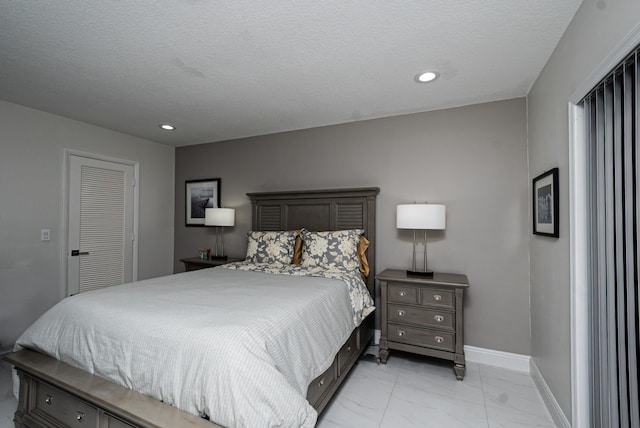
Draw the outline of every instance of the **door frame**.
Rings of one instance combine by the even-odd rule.
[[[132,166],[134,167],[133,224],[133,231],[134,237],[132,253],[133,263],[132,281],[137,281],[138,277],[138,248],[139,236],[138,232],[139,226],[139,162],[71,149],[64,148],[63,151],[63,183],[61,215],[62,222],[61,227],[61,282],[64,286],[64,290],[65,296],[69,296],[68,273],[68,257],[70,249],[68,240],[69,224],[69,212],[70,162],[70,157],[75,156]]]

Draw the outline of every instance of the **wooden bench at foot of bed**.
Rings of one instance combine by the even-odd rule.
[[[70,427],[129,428],[134,427],[149,428],[172,427],[215,428],[220,426],[87,372],[55,359],[34,351],[25,349],[8,355],[4,359],[17,369],[20,380],[18,407],[14,417],[15,427]]]

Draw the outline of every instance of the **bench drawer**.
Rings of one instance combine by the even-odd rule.
[[[357,357],[360,353],[360,350],[358,336],[358,330],[355,330],[345,344],[343,345],[338,354],[338,359],[339,369],[338,376],[341,376],[350,360]]]
[[[338,358],[335,358],[331,366],[323,373],[311,382],[308,388],[307,395],[307,399],[312,406],[329,390],[331,385],[337,380],[337,362]]]
[[[97,409],[89,404],[63,391],[44,382],[38,381],[37,386],[35,408],[37,411],[43,413],[68,427],[95,427],[97,423]]]

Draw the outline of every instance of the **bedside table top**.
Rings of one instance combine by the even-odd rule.
[[[406,270],[392,269],[387,269],[376,275],[376,279],[383,281],[397,281],[407,283],[412,283],[418,285],[422,284],[437,285],[443,285],[451,287],[465,288],[469,287],[467,276],[463,274],[458,274],[434,272],[433,277],[408,275]]]
[[[226,259],[202,259],[199,257],[192,257],[188,258],[183,258],[178,260],[184,263],[188,263],[193,265],[212,266],[217,266],[229,263],[242,261],[244,259],[234,258],[230,257]]]

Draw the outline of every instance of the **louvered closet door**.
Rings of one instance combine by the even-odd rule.
[[[69,190],[69,248],[68,261],[69,283],[69,295],[132,281],[133,275],[133,243],[134,167],[130,165],[104,161],[72,155],[70,159]]]

